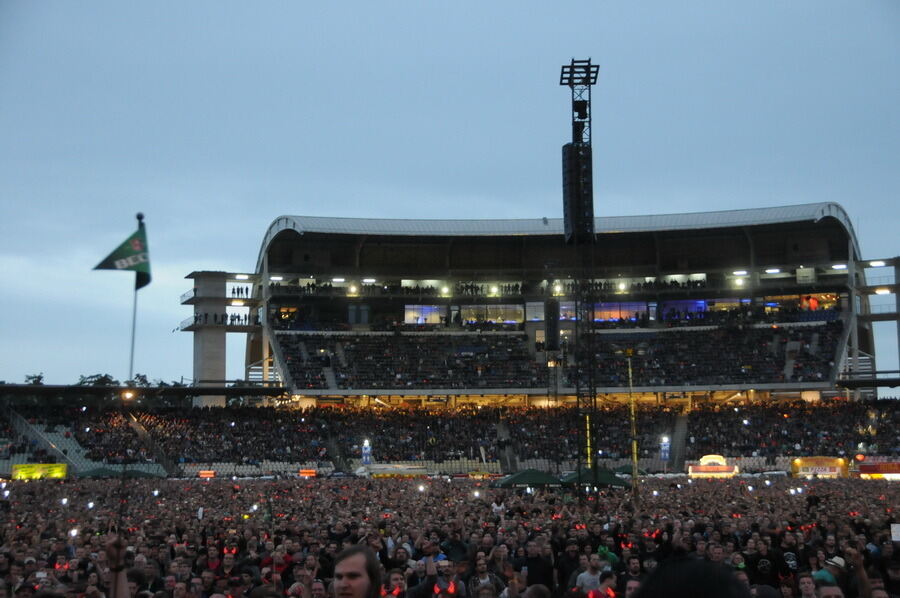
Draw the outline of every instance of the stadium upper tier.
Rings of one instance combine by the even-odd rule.
[[[420,390],[443,393],[461,389],[484,394],[497,394],[536,391],[546,393],[557,363],[538,358],[529,351],[530,342],[524,332],[448,332],[441,326],[426,331],[366,332],[318,332],[287,330],[276,331],[274,338],[285,365],[284,375],[289,384],[300,392],[355,391],[366,395]],[[597,330],[595,346],[597,369],[594,380],[600,392],[621,392],[629,387],[628,360],[631,355],[634,388],[639,390],[690,387],[789,388],[793,386],[826,389],[833,385],[839,349],[845,341],[843,321],[817,321],[796,324],[758,324],[655,329]],[[559,364],[562,376],[557,382],[560,393],[572,392],[580,370],[565,348]],[[830,319],[834,312],[817,312],[819,316]]]

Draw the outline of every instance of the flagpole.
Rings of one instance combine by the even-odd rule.
[[[131,336],[130,355],[129,364],[128,383],[130,384],[133,379],[133,368],[135,344],[136,320],[137,299],[138,295],[137,288],[135,288],[133,292],[133,310],[132,317]]]

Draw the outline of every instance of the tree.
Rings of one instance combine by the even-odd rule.
[[[103,386],[118,386],[120,382],[108,374],[95,374],[88,376],[81,375],[76,385],[83,386],[92,386],[96,387]]]
[[[25,384],[34,385],[44,385],[44,375],[42,371],[41,373],[28,375],[25,376]]]
[[[127,385],[135,387],[147,388],[152,385],[148,379],[146,375],[138,373],[134,375],[133,380]]]

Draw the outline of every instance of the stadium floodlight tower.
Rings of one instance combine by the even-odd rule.
[[[579,412],[583,417],[583,432],[577,470],[579,487],[581,485],[582,453],[592,474],[592,482],[596,480],[597,464],[593,453],[598,449],[594,432],[597,422],[596,359],[594,327],[595,297],[593,279],[594,246],[596,240],[593,201],[591,136],[591,88],[597,81],[599,66],[592,64],[590,59],[584,60],[572,59],[570,63],[561,67],[560,84],[571,89],[571,111],[572,141],[562,147],[564,221],[565,243],[573,247],[573,256],[577,264],[574,285],[575,312],[576,316],[574,346],[576,400]],[[549,340],[551,348],[558,345],[558,337]]]

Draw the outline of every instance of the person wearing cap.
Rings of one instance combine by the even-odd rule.
[[[843,558],[839,556],[833,556],[825,560],[823,568],[813,573],[813,579],[820,585],[837,585],[839,576],[846,571],[846,564]]]

